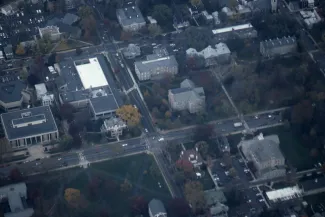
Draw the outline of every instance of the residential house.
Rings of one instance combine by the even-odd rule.
[[[204,18],[207,22],[211,22],[213,20],[213,16],[209,14],[205,9],[202,13],[202,14]]]
[[[59,140],[59,134],[57,126],[51,110],[49,106],[40,106],[42,107],[37,107],[16,111],[1,114],[1,121],[5,134],[5,136],[11,146],[11,148],[15,149],[24,148],[29,145],[47,143],[53,140]]]
[[[128,47],[124,48],[122,51],[123,54],[126,59],[132,59],[136,57],[141,55],[141,51],[140,47],[134,44],[129,44]]]
[[[76,1],[74,0],[64,0],[65,4],[64,4],[66,8],[66,10],[70,10],[75,8],[76,6]]]
[[[73,14],[69,15],[66,14],[65,19],[63,18],[62,20],[57,18],[50,19],[46,24],[46,26],[55,26],[59,28],[60,29],[58,29],[61,34],[61,37],[69,38],[70,37],[78,39],[81,35],[82,34],[82,30],[78,27],[73,25],[76,18],[76,17],[73,16]]]
[[[116,12],[117,18],[121,26],[124,31],[136,31],[142,28],[146,25],[146,22],[142,15],[140,9],[136,6],[127,7],[129,6],[122,8],[116,10]]]
[[[279,55],[282,55],[294,52],[297,50],[297,41],[295,37],[282,37],[284,38],[279,38],[271,40],[272,39],[260,42],[260,50],[261,54],[265,57],[271,57]]]
[[[46,87],[44,83],[39,84],[35,85],[35,89],[37,98],[37,100],[41,101],[43,106],[50,105],[52,105],[54,101],[54,95],[49,93],[48,92]]]
[[[59,27],[55,26],[47,26],[43,28],[37,28],[39,29],[39,33],[41,38],[48,37],[53,41],[57,41],[60,40],[61,36],[61,34],[59,30]]]
[[[231,17],[235,15],[236,13],[236,12],[227,7],[224,7],[224,9],[223,7],[221,11],[227,15],[229,17]]]
[[[28,217],[32,216],[34,212],[33,208],[29,208],[26,201],[28,198],[27,191],[27,187],[25,183],[16,183],[18,184],[13,184],[4,186],[0,188],[0,193],[2,200],[3,201],[7,201],[9,207],[1,206],[2,210],[0,211],[2,212],[4,217]]]
[[[167,75],[176,75],[178,72],[178,64],[176,60],[175,56],[171,55],[172,56],[160,57],[154,53],[153,55],[149,55],[147,56],[147,60],[143,61],[137,61],[134,63],[135,69],[135,71],[140,81],[154,79],[158,79],[163,77]]]
[[[215,45],[215,49],[210,46],[206,47],[206,48],[199,52],[192,48],[187,49],[186,52],[187,58],[190,58],[194,56],[200,56],[204,58],[205,62],[205,66],[209,66],[218,64],[218,63],[222,64],[223,63],[227,63],[229,62],[231,53],[228,47],[225,43],[219,43]]]
[[[168,91],[168,97],[169,103],[172,109],[176,111],[188,110],[191,113],[196,113],[204,110],[205,108],[205,95],[203,87],[195,87],[194,83],[190,80],[186,79],[180,84],[180,88],[172,89]]]
[[[167,217],[167,213],[163,203],[159,200],[157,199],[153,199],[149,202],[148,206],[149,212],[149,216],[152,217]]]
[[[285,165],[285,159],[280,149],[279,145],[280,143],[278,135],[272,135],[264,137],[262,133],[256,137],[250,140],[245,140],[240,142],[238,146],[240,147],[244,155],[247,160],[253,162],[254,166],[256,169],[256,176],[260,179],[269,179],[277,177],[285,176],[286,172]]]
[[[150,24],[155,25],[157,24],[157,20],[155,19],[151,16],[147,16],[147,18]]]
[[[238,37],[244,39],[249,38],[253,38],[257,37],[257,32],[253,26],[249,23],[245,24],[243,24],[239,25],[226,27],[218,29],[212,30],[214,37],[216,40],[216,41],[220,42],[225,41],[229,39],[235,39]]]
[[[180,161],[188,161],[192,164],[194,168],[200,167],[203,163],[203,160],[199,152],[197,146],[195,149],[191,149],[183,151],[181,151],[180,157]]]
[[[219,13],[220,12],[216,11],[211,14],[214,20],[214,24],[217,25],[219,25],[221,22],[219,18]]]
[[[204,192],[204,196],[211,215],[211,217],[227,217],[228,215],[229,207],[223,204],[227,201],[225,196],[223,192],[220,190],[209,190]]]
[[[271,6],[271,1],[273,0],[256,0],[254,1],[249,1],[248,0],[247,5],[251,10],[257,12],[255,11],[266,12],[270,12],[272,7]]]
[[[238,4],[240,5],[236,6],[236,9],[235,7],[237,14],[238,14],[244,17],[246,17],[250,15],[251,13],[251,9],[245,6]]]
[[[303,19],[305,26],[309,29],[310,29],[316,24],[322,21],[323,20],[321,16],[318,14],[317,10],[313,9],[314,10],[303,10],[299,11],[299,12]]]
[[[300,182],[300,185],[303,191],[304,196],[312,195],[315,194],[319,194],[325,192],[325,177],[317,177],[319,178],[311,179]]]
[[[0,50],[0,64],[5,58],[3,51]]]
[[[72,25],[76,23],[80,20],[80,17],[74,14],[70,13],[66,13],[62,20],[62,23],[66,24],[71,26]]]
[[[7,46],[2,49],[4,49],[4,53],[6,57],[6,59],[12,59],[14,56],[13,52],[13,48],[11,44],[8,44]]]
[[[23,103],[29,103],[30,97],[29,93],[27,90],[27,84],[20,80],[15,77],[13,78],[10,76],[2,76],[4,77],[0,77],[0,108],[6,111],[18,109],[20,109]]]
[[[301,8],[314,8],[315,5],[315,1],[313,0],[300,0],[300,4]]]
[[[17,5],[14,1],[14,3],[8,4],[4,6],[1,7],[1,13],[6,16],[9,16],[15,14],[18,10]]]
[[[125,122],[121,119],[117,117],[112,117],[109,119],[105,119],[101,128],[101,132],[110,132],[112,138],[113,137],[117,137],[122,135],[123,131],[123,129],[127,128],[127,126]]]

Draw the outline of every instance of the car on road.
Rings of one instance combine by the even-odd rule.
[[[145,132],[148,133],[148,129],[146,128],[145,127]]]
[[[125,147],[129,144],[122,144],[122,147]]]

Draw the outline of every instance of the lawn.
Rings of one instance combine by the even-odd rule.
[[[75,48],[87,46],[87,44],[80,42],[72,40],[67,39],[69,40],[65,41],[61,41],[57,43],[60,43],[56,45],[55,51],[57,52],[71,49],[75,49]]]
[[[312,168],[315,163],[315,159],[311,158],[309,154],[310,150],[306,147],[304,145],[300,140],[299,142],[299,138],[293,134],[294,133],[287,129],[283,126],[278,127],[270,128],[261,131],[265,134],[264,135],[276,134],[279,136],[280,142],[280,146],[281,150],[288,162],[290,164],[298,170],[303,170]]]
[[[47,207],[52,207],[48,204],[53,204],[54,197],[60,196],[64,205],[63,193],[64,189],[71,188],[78,189],[87,201],[87,207],[77,212],[72,212],[69,208],[67,212],[71,217],[78,216],[82,212],[84,216],[91,215],[99,216],[100,212],[104,210],[109,212],[110,216],[117,217],[130,216],[133,209],[134,199],[140,196],[146,201],[143,209],[145,214],[147,213],[147,202],[154,198],[161,199],[166,206],[171,198],[169,191],[159,170],[153,157],[147,154],[140,154],[92,164],[86,169],[73,169],[65,171],[59,175],[57,174],[47,178],[41,186],[41,190],[45,202],[47,202]],[[121,185],[127,180],[130,183],[127,188],[122,189]],[[59,210],[55,210],[55,214],[60,214]],[[62,195],[57,193],[62,191]]]

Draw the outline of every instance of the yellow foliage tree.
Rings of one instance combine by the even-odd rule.
[[[186,200],[190,203],[193,211],[196,212],[199,210],[205,209],[206,207],[206,201],[204,197],[204,193],[202,184],[200,182],[196,181],[190,181],[185,184],[184,192]]]
[[[72,188],[67,188],[65,191],[64,197],[68,204],[75,208],[79,207],[81,196],[80,190]]]
[[[201,4],[201,0],[190,0],[190,2],[192,5],[197,7],[198,6]]]
[[[136,107],[135,107],[131,105],[125,105],[116,110],[117,117],[118,116],[127,123],[128,126],[134,126],[138,125],[140,121],[141,115]]]
[[[131,190],[132,186],[132,185],[126,178],[123,183],[120,185],[120,189],[122,192],[126,192],[130,190]]]
[[[25,54],[25,50],[23,46],[20,44],[18,44],[16,48],[16,52],[14,52],[18,55],[24,55]]]

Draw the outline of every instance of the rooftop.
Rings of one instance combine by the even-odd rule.
[[[320,177],[322,178],[311,179],[313,180],[307,180],[300,183],[305,192],[307,191],[314,190],[318,189],[323,188],[325,187],[325,177]]]
[[[79,60],[74,62],[75,66],[81,80],[84,89],[96,88],[98,87],[107,86],[108,84],[107,80],[97,58],[89,58],[91,59],[87,59]]]
[[[112,112],[118,109],[118,105],[116,101],[114,96],[111,94],[109,94],[109,95],[92,98],[91,97],[90,102],[95,114],[105,113],[108,112]]]
[[[302,195],[302,190],[297,186],[292,186],[294,187],[289,187],[281,189],[270,191],[266,192],[266,194],[269,200],[273,202],[279,202],[289,200],[303,196]]]
[[[172,54],[171,56],[163,57],[155,59],[152,59],[144,61],[137,61],[134,63],[137,68],[139,69],[140,73],[150,71],[160,67],[177,67],[178,65],[178,64],[175,57]]]
[[[4,77],[0,77],[0,101],[4,102],[5,103],[15,102],[21,100],[22,96],[22,91],[25,90],[26,90],[27,86],[24,82],[20,80],[15,77],[9,76],[2,76]]]
[[[285,46],[292,44],[296,44],[297,42],[295,37],[292,37],[288,36],[290,37],[286,37],[280,38],[272,39],[261,42],[261,46],[262,45],[266,48],[271,48]]]
[[[226,27],[218,29],[212,30],[213,35],[214,34],[217,34],[229,32],[234,31],[242,30],[254,28],[251,23],[246,23],[248,24],[243,24],[234,26]]]
[[[166,213],[166,211],[164,205],[160,200],[156,199],[152,199],[149,203],[148,205],[151,212],[154,217],[157,214],[162,213]]]
[[[145,21],[140,10],[137,6],[130,6],[132,7],[128,7],[117,9],[117,11],[116,12],[122,26],[128,26],[137,23],[145,23]]]
[[[69,25],[71,25],[75,23],[79,20],[79,17],[77,15],[69,13],[68,13],[63,17],[62,22],[63,23]]]
[[[49,106],[43,106],[39,107],[36,107],[17,111],[5,113],[1,115],[1,118],[5,133],[7,140],[13,140],[32,136],[42,134],[54,132],[58,130],[57,126],[54,119],[52,112]]]

